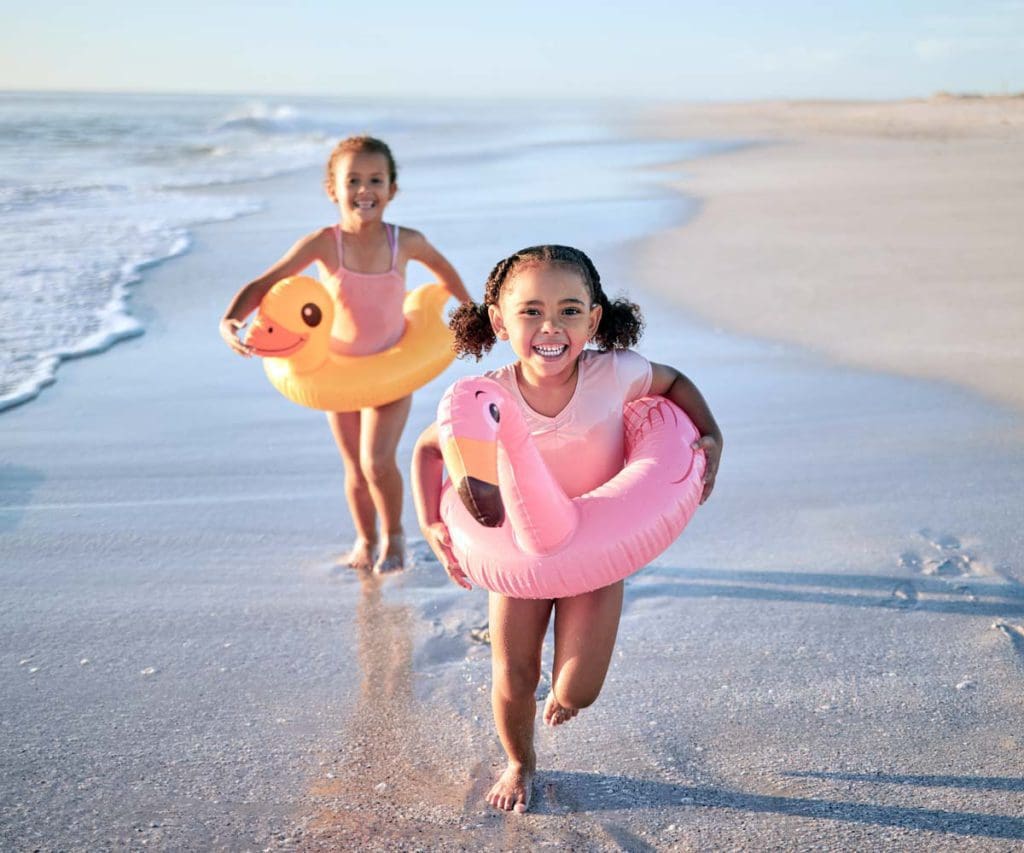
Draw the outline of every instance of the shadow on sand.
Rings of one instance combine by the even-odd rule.
[[[713,787],[680,785],[602,774],[552,771],[542,773],[539,782],[542,795],[537,804],[539,812],[566,808],[583,813],[636,809],[675,807],[682,805],[757,813],[814,818],[960,835],[1009,839],[1024,839],[1024,818],[978,813],[848,802],[820,799],[764,795]],[[894,776],[890,780],[913,780],[930,779],[947,780],[950,785],[960,782],[967,788],[986,787],[985,783],[993,781],[1016,784],[1011,790],[1024,790],[1021,779],[986,780],[982,778]],[[848,778],[848,774],[787,774],[827,778]],[[885,781],[885,777],[867,776],[866,781]]]
[[[626,586],[626,603],[649,597],[704,598],[720,597],[759,601],[794,602],[859,607],[880,607],[903,610],[992,617],[1024,616],[1024,586],[986,577],[970,576],[941,577],[923,576],[852,575],[839,573],[791,572],[652,567]]]
[[[794,771],[781,774],[787,777],[902,785],[930,787],[951,787],[973,790],[992,790],[1024,793],[1024,778],[1008,777],[975,777],[932,775],[908,775],[877,773],[862,774],[854,773],[804,771]]]

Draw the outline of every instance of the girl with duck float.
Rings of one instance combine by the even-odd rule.
[[[458,353],[480,358],[498,339],[508,341],[518,361],[490,373],[468,395],[495,429],[506,421],[510,403],[517,421],[520,413],[553,480],[569,498],[594,493],[623,467],[625,431],[622,408],[643,397],[663,396],[687,415],[697,429],[675,447],[678,460],[661,459],[676,481],[679,467],[696,477],[692,502],[705,501],[713,489],[722,447],[722,435],[707,404],[694,384],[674,368],[650,362],[628,348],[640,337],[642,323],[638,307],[623,299],[608,301],[597,271],[585,253],[562,245],[525,248],[499,263],[488,278],[483,305],[463,304],[451,319]],[[508,765],[487,795],[488,803],[507,812],[527,810],[536,760],[533,746],[536,688],[539,682],[543,639],[553,613],[555,643],[551,687],[543,712],[544,721],[552,727],[566,722],[597,699],[609,666],[622,607],[623,581],[618,580],[580,594],[542,595],[528,591],[521,597],[489,591],[489,620],[492,654],[492,705],[497,731],[508,758]],[[413,489],[417,512],[425,538],[453,581],[468,589],[471,585],[456,553],[472,556],[471,547],[454,542],[442,515],[442,476],[450,445],[443,418],[421,434],[413,458]],[[508,457],[501,472],[461,479],[459,488],[482,524],[501,525],[493,489],[485,482],[528,478]],[[546,526],[548,511],[509,506],[506,512],[527,515],[534,529]],[[448,471],[479,452],[483,439],[471,436],[462,442],[467,448]],[[564,502],[552,504],[554,514],[567,512]],[[520,539],[530,539],[531,531],[519,531]],[[599,350],[585,348],[593,339]],[[694,455],[703,463],[694,469]],[[634,566],[618,573],[623,578]]]
[[[242,356],[267,355],[268,376],[282,365],[281,328],[262,318],[266,300],[288,301],[298,289],[303,322],[310,327],[320,326],[332,358],[343,361],[393,352],[405,333],[409,310],[405,290],[405,268],[410,260],[423,264],[441,283],[428,295],[437,312],[449,295],[465,303],[470,298],[459,276],[447,259],[417,230],[384,223],[384,211],[397,192],[397,167],[386,143],[365,135],[341,140],[328,159],[325,185],[328,196],[337,204],[341,221],[303,236],[268,270],[241,288],[231,302],[220,323],[220,334],[231,349]],[[404,566],[404,541],[401,517],[403,482],[395,458],[398,443],[410,410],[411,389],[422,382],[404,386],[397,397],[377,406],[347,395],[344,399],[357,401],[343,411],[327,411],[327,418],[344,464],[346,496],[358,536],[346,561],[350,567],[385,572]],[[314,298],[300,294],[321,288],[312,279],[293,278],[315,262],[332,305],[319,306]],[[262,309],[244,341],[238,335],[247,317],[258,308]],[[321,401],[290,396],[315,408],[332,408]],[[377,515],[381,523],[378,555]]]

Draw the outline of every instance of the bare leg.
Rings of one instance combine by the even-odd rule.
[[[360,412],[327,412],[327,419],[342,459],[345,473],[345,493],[354,524],[357,538],[350,553],[343,559],[350,567],[358,569],[370,569],[373,564],[373,551],[377,543],[376,514],[368,483],[359,464],[360,429]]]
[[[487,801],[496,808],[507,811],[526,812],[530,802],[532,781],[536,765],[534,746],[534,719],[536,712],[535,692],[540,676],[542,644],[552,605],[550,600],[511,599],[492,593],[489,597],[489,622],[492,651],[492,705],[497,732],[508,758],[507,766],[486,796]]]
[[[404,535],[401,518],[403,493],[403,483],[396,459],[397,447],[411,408],[411,395],[383,406],[362,410],[359,458],[361,470],[368,483],[373,505],[380,517],[382,545],[374,570],[380,573],[402,569],[404,562]]]
[[[544,718],[546,723],[553,726],[563,723],[575,716],[579,710],[592,704],[599,694],[609,667],[622,608],[623,585],[621,581],[607,587],[582,595],[558,600],[555,605],[555,650],[552,674],[552,690],[545,707]]]

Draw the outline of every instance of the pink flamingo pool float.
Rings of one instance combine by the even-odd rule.
[[[443,396],[438,409],[438,427],[442,452],[449,477],[441,498],[441,515],[451,534],[454,553],[467,576],[478,585],[503,595],[521,598],[562,598],[604,587],[635,572],[665,550],[678,537],[697,508],[703,490],[704,454],[690,447],[700,435],[684,412],[664,397],[646,397],[625,405],[625,459],[623,469],[606,483],[579,497],[570,499],[552,476],[531,438],[519,405],[498,383],[484,377],[469,377],[456,381]]]

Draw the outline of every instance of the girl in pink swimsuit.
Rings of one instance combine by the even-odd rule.
[[[267,292],[278,280],[300,273],[315,262],[324,283],[335,296],[338,308],[332,332],[331,349],[340,354],[367,355],[388,349],[401,338],[404,328],[405,267],[410,260],[424,264],[459,302],[469,302],[469,295],[452,264],[418,231],[384,223],[384,210],[397,191],[395,160],[386,144],[370,136],[346,138],[335,147],[328,162],[325,185],[328,195],[339,207],[340,223],[317,230],[300,239],[274,265],[237,292],[220,323],[220,333],[232,350],[246,357],[253,354],[237,335],[248,315],[257,308]],[[350,567],[381,572],[402,568],[404,560],[404,539],[401,518],[403,483],[396,459],[397,446],[409,412],[411,395],[383,406],[350,412],[330,412],[327,417],[344,464],[346,495],[358,538],[345,560]],[[377,534],[377,516],[382,530]]]
[[[674,368],[650,362],[628,348],[640,338],[641,322],[638,306],[623,299],[608,301],[593,263],[583,252],[564,246],[539,246],[525,249],[498,263],[487,281],[483,306],[467,302],[457,310],[451,322],[458,352],[480,358],[499,339],[509,342],[518,361],[486,374],[505,386],[520,405],[540,454],[569,498],[588,492],[615,475],[624,462],[623,403],[647,395],[663,395],[682,407],[702,435],[693,445],[705,449],[707,463],[702,503],[713,489],[722,447],[722,435],[704,399],[693,383]],[[488,802],[503,810],[525,811],[529,804],[536,761],[533,745],[536,688],[539,682],[543,639],[553,612],[555,643],[551,685],[542,717],[550,725],[563,724],[597,699],[609,666],[622,606],[622,581],[589,593],[555,600],[520,599],[489,593],[489,621],[492,655],[492,704],[497,730],[508,757],[508,765],[487,795]],[[449,534],[439,516],[443,464],[435,424],[422,433],[414,453],[413,487],[417,511],[424,536],[454,582],[469,589],[469,583],[453,555]],[[584,349],[592,339],[600,349]]]

